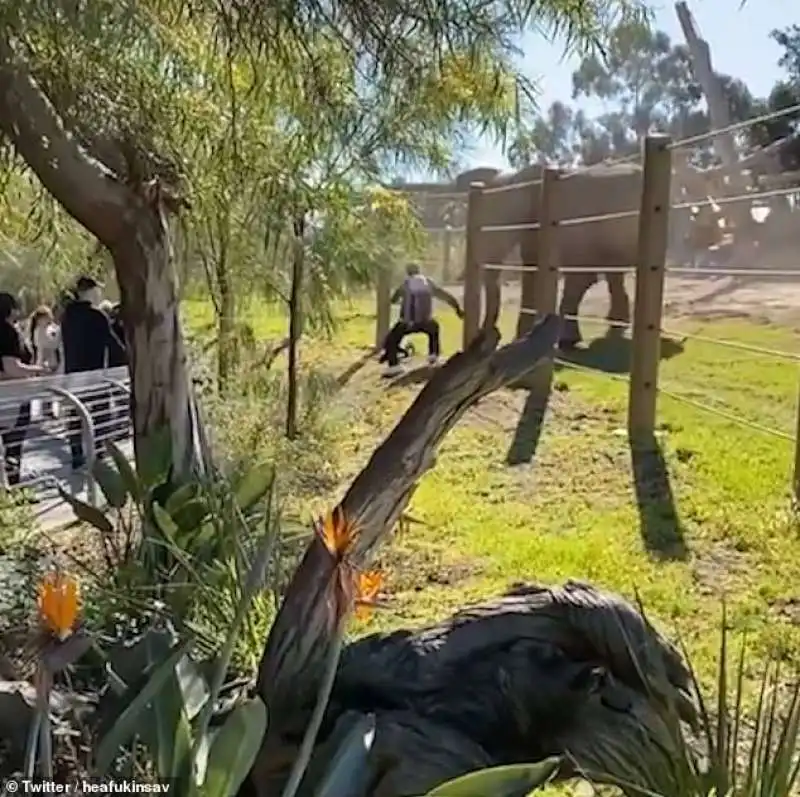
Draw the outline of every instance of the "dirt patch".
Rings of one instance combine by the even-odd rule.
[[[413,531],[398,534],[391,545],[383,547],[375,562],[375,567],[386,573],[386,595],[394,595],[410,591],[421,592],[433,585],[452,586],[481,574],[485,570],[483,565],[479,560],[453,559],[446,546],[416,540],[406,535],[413,534]]]
[[[733,548],[730,544],[723,542],[716,542],[709,548],[698,553],[693,559],[691,567],[694,579],[701,594],[718,596],[730,592],[737,579],[745,574],[748,568],[747,555]]]

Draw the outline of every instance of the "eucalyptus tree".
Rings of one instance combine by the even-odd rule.
[[[350,0],[332,5],[308,1],[268,5],[239,0],[221,4],[207,0],[133,0],[127,4],[101,0],[10,0],[0,9],[0,131],[10,166],[36,178],[52,197],[110,253],[122,297],[132,376],[133,418],[137,447],[157,428],[169,425],[175,470],[182,473],[193,466],[190,389],[171,251],[170,215],[190,212],[196,199],[189,191],[206,141],[230,129],[232,142],[248,141],[237,134],[243,121],[229,95],[250,96],[249,112],[279,87],[278,99],[263,111],[273,134],[256,145],[272,168],[259,173],[264,190],[278,196],[277,207],[312,208],[307,191],[321,167],[333,187],[359,163],[361,175],[376,174],[396,160],[445,165],[450,147],[445,138],[472,125],[503,135],[514,112],[507,100],[519,94],[520,81],[513,59],[516,33],[533,26],[548,28],[574,46],[596,43],[617,12],[627,12],[637,0],[611,0],[585,5],[563,0],[529,3],[524,0],[449,0],[422,8],[415,2],[370,5]],[[226,79],[230,101],[221,105],[216,98]]]

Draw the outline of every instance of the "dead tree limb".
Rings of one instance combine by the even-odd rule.
[[[557,316],[547,316],[524,336],[497,350],[501,334],[495,329],[484,329],[467,350],[455,355],[431,379],[349,488],[338,509],[359,532],[350,553],[350,562],[357,567],[367,561],[396,524],[424,473],[433,466],[436,448],[467,410],[484,396],[520,378],[553,355],[560,324]],[[254,771],[260,789],[278,774],[298,732],[302,731],[306,711],[293,712],[293,708],[305,707],[318,686],[337,629],[332,604],[338,585],[337,564],[317,535],[313,537],[291,581],[267,641],[258,672],[257,689],[273,717]]]
[[[353,482],[341,504],[344,514],[360,529],[354,553],[357,562],[367,560],[388,530],[394,527],[420,479],[433,464],[437,447],[466,411],[485,396],[523,376],[553,355],[560,324],[557,316],[547,316],[526,335],[497,350],[501,334],[494,328],[483,330],[466,351],[456,354],[423,388],[412,405]]]

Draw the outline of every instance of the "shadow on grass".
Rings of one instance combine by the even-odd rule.
[[[431,365],[429,364],[424,364],[408,370],[396,377],[386,380],[391,388],[400,387],[404,387],[424,383],[430,380],[440,367],[440,364]]]
[[[377,346],[371,348],[361,357],[354,362],[344,371],[336,377],[336,383],[339,388],[346,386],[350,380],[372,360],[380,353],[381,349]]]
[[[508,465],[529,464],[533,460],[540,440],[553,387],[553,377],[544,378],[535,374],[531,384],[515,385],[529,390],[506,460]],[[631,355],[631,340],[614,328],[603,337],[592,340],[588,346],[558,353],[559,359],[601,372],[622,374],[629,372]],[[684,352],[683,341],[661,338],[661,359],[668,359]],[[569,367],[556,362],[554,372]]]
[[[546,371],[534,371],[527,383],[517,384],[509,387],[527,389],[527,396],[515,429],[513,437],[506,456],[506,465],[513,466],[527,464],[533,461],[541,438],[553,388],[553,368],[551,367]]]
[[[640,533],[646,550],[654,557],[665,560],[682,561],[688,557],[688,551],[672,488],[669,472],[660,442],[652,434],[638,439],[629,438],[636,499],[640,521]]]
[[[616,330],[611,330],[603,337],[593,339],[588,346],[565,351],[559,351],[557,356],[561,359],[573,364],[609,373],[623,374],[629,372],[631,356],[631,339],[622,335]],[[660,356],[662,360],[669,359],[684,352],[684,342],[662,337],[661,342],[661,352]],[[557,364],[557,368],[565,367]]]

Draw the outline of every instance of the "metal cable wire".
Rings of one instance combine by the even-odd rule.
[[[728,421],[764,434],[770,435],[780,439],[789,441],[794,443],[795,439],[793,435],[768,427],[733,414],[680,394],[659,386],[658,392],[672,399],[686,404],[695,408],[718,416]]]
[[[755,191],[727,197],[722,197],[715,199],[710,198],[705,200],[691,201],[684,202],[671,205],[672,210],[697,208],[728,205],[746,201],[751,202],[755,200],[783,196],[787,196],[800,193],[800,188],[794,187],[761,191]]]
[[[781,268],[755,268],[749,269],[743,268],[685,267],[666,266],[664,270],[668,274],[703,276],[760,277],[788,278],[795,279],[800,278],[800,264],[797,269]],[[601,274],[628,273],[632,274],[636,272],[636,265],[629,266],[610,266],[606,267],[588,266],[570,266],[558,268],[559,274]],[[481,265],[483,269],[491,271],[533,272],[540,271],[540,266],[533,264],[521,264],[517,263],[507,264],[488,263]]]
[[[762,356],[786,360],[792,362],[800,362],[800,355],[785,351],[755,346],[731,340],[723,339],[675,330],[661,328],[660,333],[662,337],[681,341],[688,340],[693,340]],[[618,328],[628,331],[632,330],[633,323],[614,320],[596,316],[580,315],[562,315],[563,320],[603,324],[612,328]],[[519,308],[521,314],[537,315],[537,311],[529,308]]]
[[[739,131],[760,123],[796,113],[800,111],[800,104],[796,104],[783,109],[770,112],[744,121],[731,124],[725,127],[681,139],[672,143],[669,148],[673,150],[696,144],[723,134]]]
[[[674,141],[669,146],[670,150],[681,149],[710,139],[724,134],[746,129],[760,123],[800,112],[800,103],[783,109],[774,111],[720,128]],[[639,152],[584,167],[574,168],[570,171],[565,171],[561,179],[565,180],[575,176],[589,173],[637,161],[641,156]],[[500,186],[489,186],[483,190],[483,194],[492,194],[541,185],[542,179],[538,179]],[[468,192],[433,193],[429,194],[437,198],[464,199],[468,196]],[[401,187],[393,190],[404,193]]]
[[[658,393],[691,406],[696,409],[715,415],[725,420],[746,428],[784,440],[794,442],[794,436],[749,420],[672,391],[659,385],[657,389]],[[629,377],[606,372],[558,358],[554,358],[556,362],[565,367],[596,376],[603,376],[618,381],[629,384]]]
[[[668,267],[664,270],[669,274],[709,276],[752,277],[766,277],[789,278],[795,279],[800,278],[800,268],[796,269],[771,269],[767,268],[761,269],[749,269],[702,267],[693,268],[691,267]]]

